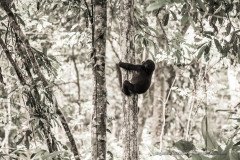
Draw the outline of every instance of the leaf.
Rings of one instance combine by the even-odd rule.
[[[205,51],[204,53],[204,57],[206,62],[209,61],[210,57],[209,59],[209,53],[210,47],[208,45],[205,50],[208,50],[208,52]]]
[[[139,24],[145,26],[149,26],[148,23],[147,19],[146,18],[142,18],[138,17],[139,20],[138,21]]]
[[[24,137],[23,135],[16,143],[18,145],[23,141]]]
[[[151,27],[147,28],[152,31],[158,36],[159,34],[159,32],[155,29]]]
[[[28,150],[30,146],[30,144],[29,139],[26,137],[25,142],[24,140],[25,146]]]
[[[33,153],[30,157],[30,159],[33,159],[35,157],[36,153]]]
[[[146,10],[149,11],[153,11],[158,9],[162,7],[170,2],[170,0],[160,0],[162,1],[158,1],[153,3],[148,6]]]
[[[204,116],[204,117],[201,124],[202,135],[204,139],[206,147],[206,149],[211,150],[217,149],[217,145],[218,146],[216,141],[213,136],[213,133],[208,129],[211,128],[206,116]]]
[[[68,147],[65,145],[61,146],[64,148],[62,149],[68,150]]]
[[[79,24],[77,23],[73,25],[70,30],[73,31],[79,28]]]
[[[200,7],[200,8],[206,12],[207,10],[203,2],[201,1],[203,0],[196,0],[196,1]]]
[[[52,9],[52,11],[56,9],[58,5],[59,4],[55,4]]]
[[[198,49],[197,54],[197,60],[201,58],[203,54],[204,53],[207,46],[207,43],[205,43]]]
[[[212,16],[210,16],[209,21],[210,26],[213,27],[214,31],[218,33],[218,26],[217,28],[216,23],[218,19],[216,17]]]
[[[5,19],[9,16],[6,15],[4,16],[0,16],[0,21],[6,20]]]
[[[37,10],[41,9],[40,8],[40,3],[41,2],[37,1]]]
[[[175,55],[177,59],[177,64],[179,64],[181,59],[181,52],[178,50],[174,52]]]
[[[145,38],[143,38],[143,42],[142,42],[146,48],[148,45],[148,40]]]
[[[181,20],[181,25],[184,26],[185,26],[185,25],[189,20],[189,16],[187,15],[183,15],[182,19]]]
[[[168,23],[169,19],[169,13],[168,13],[164,15],[163,18],[163,24],[165,27]]]
[[[176,14],[172,11],[170,10],[171,13],[173,17],[174,21],[178,20],[177,19],[177,18]]]
[[[111,130],[110,129],[106,129],[107,132],[110,133],[111,133]]]
[[[233,10],[234,5],[229,3],[226,3],[225,10],[226,14],[227,13]]]
[[[231,24],[230,21],[227,25],[226,30],[226,34],[229,35],[231,30]]]
[[[20,24],[23,24],[21,25],[25,26],[25,23],[18,14],[15,14],[15,15],[17,18]]]
[[[176,141],[175,145],[180,151],[185,152],[190,152],[190,151],[195,149],[195,147],[192,142],[190,142],[185,140],[181,140],[177,142]]]
[[[198,12],[194,12],[192,16],[193,21],[196,23],[197,23],[198,19]]]
[[[226,57],[230,49],[230,44],[226,41],[224,39],[225,45],[223,46],[222,55],[224,57]]]
[[[211,40],[206,47],[204,51],[204,57],[206,62],[209,61],[210,57],[209,59],[210,54],[209,53],[211,46]]]
[[[214,34],[214,32],[210,31],[204,31],[203,34],[209,35],[213,36]]]
[[[214,40],[216,47],[221,54],[223,51],[223,49],[219,41],[220,40],[215,39]]]
[[[48,57],[48,58],[57,63],[60,64],[56,58],[55,56],[49,54]]]
[[[230,44],[233,43],[233,42],[236,38],[237,33],[240,32],[240,30],[236,30],[235,32],[234,30],[231,34],[231,38],[229,42]],[[239,37],[239,39],[240,39],[240,38]]]
[[[111,151],[107,151],[107,155],[108,153],[112,160],[113,158],[113,153]]]
[[[3,78],[2,70],[0,66],[0,83],[5,84]]]
[[[221,17],[217,18],[217,19],[220,25],[224,24],[223,23],[223,19],[224,18]],[[222,10],[220,13],[222,15],[226,13]]]

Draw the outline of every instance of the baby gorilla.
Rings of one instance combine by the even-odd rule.
[[[131,81],[125,80],[122,87],[122,91],[125,95],[129,96],[132,94],[141,94],[147,91],[150,86],[151,82],[152,75],[154,70],[155,70],[155,65],[153,61],[151,60],[147,60],[142,62],[142,65],[135,65],[135,64],[119,62],[119,67],[129,71],[135,71],[133,74]]]

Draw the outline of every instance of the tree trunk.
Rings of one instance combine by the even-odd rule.
[[[137,95],[133,95],[128,97],[124,96],[123,99],[124,122],[124,156],[123,160],[135,160],[139,159],[138,148],[137,135],[138,137],[137,131],[138,133],[138,116]],[[133,26],[134,16],[133,17],[134,9],[134,0],[123,0],[121,4],[122,9],[121,12],[122,13],[121,18],[121,40],[120,44],[122,45],[121,48],[122,53],[124,53],[124,61],[132,63],[134,63],[135,58],[134,43],[134,30]],[[129,73],[125,74],[124,79],[128,79],[128,74]]]
[[[155,79],[154,88],[154,94],[153,111],[153,122],[154,120],[152,133],[153,137],[153,144],[155,145],[159,145],[160,141],[161,130],[162,126],[162,121],[163,117],[162,113],[163,103],[165,99],[166,95],[166,84],[165,79],[162,67],[165,66],[161,63],[162,64],[157,64],[157,68],[156,66],[154,81]]]
[[[105,68],[105,63],[106,41],[107,18],[107,0],[93,0],[93,6],[92,10],[93,10],[92,32],[93,36],[92,43],[93,51],[91,59],[92,59],[92,63],[94,78],[94,91],[93,98],[94,108],[92,118],[92,159],[97,160],[105,160],[106,158],[106,107],[107,103],[106,96],[106,91]]]
[[[151,92],[153,88],[153,84],[149,89],[149,91],[147,93],[143,94],[143,100],[141,106],[139,110],[138,117],[138,143],[141,144],[142,140],[142,136],[144,128],[147,118],[148,118],[150,109],[152,105],[150,97],[151,96]]]
[[[170,122],[164,119],[168,118],[170,113],[172,104],[171,95],[171,86],[173,85],[175,76],[175,72],[171,65],[168,65],[164,62],[162,62],[158,64],[155,72],[154,96],[153,109],[153,132],[152,130],[153,138],[153,145],[157,145],[161,143],[162,136],[166,133]]]

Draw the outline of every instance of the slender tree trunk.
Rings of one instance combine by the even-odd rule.
[[[107,18],[107,0],[93,0],[92,16],[93,20],[92,29],[93,33],[93,40],[92,38],[93,43],[92,63],[94,78],[94,91],[93,98],[94,108],[92,118],[92,159],[97,160],[106,160],[106,116],[107,118],[106,111],[107,102],[106,97],[106,91],[105,68],[105,62],[106,44],[106,40]]]
[[[79,110],[78,113],[81,114],[81,94],[80,79],[79,71],[78,69],[76,59],[77,59],[77,55],[75,55],[75,48],[73,45],[72,50],[72,59],[73,63],[76,76],[76,81],[75,83],[77,87],[77,93],[78,97],[77,102]]]
[[[57,106],[57,111],[56,111],[59,116],[60,120],[65,131],[71,145],[71,149],[73,153],[76,160],[80,160],[80,156],[78,152],[78,151],[74,138],[72,134],[69,126],[68,125],[67,121],[64,116],[60,109]]]
[[[169,126],[170,121],[166,121],[166,118],[170,116],[169,115],[171,111],[172,102],[171,95],[171,88],[175,81],[175,72],[172,67],[171,65],[167,65],[165,62],[161,62],[157,64],[157,67],[155,71],[154,80],[157,83],[154,83],[154,88],[153,117],[152,135],[153,137],[153,145],[157,145],[161,144],[162,137],[167,131]]]
[[[162,70],[163,65],[158,63],[155,71],[155,75],[154,79],[156,83],[154,85],[154,91],[153,114],[153,121],[154,121],[152,129],[153,139],[153,144],[155,145],[159,145],[160,141],[161,130],[162,126],[162,113],[163,103],[165,99],[166,95],[166,86],[165,79],[163,73],[163,68]]]
[[[138,130],[138,143],[140,144],[142,141],[142,137],[143,131],[145,124],[148,114],[149,108],[150,105],[148,95],[149,97],[149,93],[147,93],[143,95],[143,101],[141,107],[139,111],[138,118],[139,116],[138,121],[138,125],[139,123]]]
[[[130,97],[124,97],[126,98],[123,105],[124,115],[124,138],[124,160],[138,160],[139,158],[139,151],[137,138],[138,136],[138,114],[137,99],[137,95],[134,95]]]
[[[123,160],[135,160],[139,159],[138,143],[137,138],[138,134],[138,116],[137,95],[133,95],[129,97],[124,96],[123,99],[124,122],[124,156]],[[123,54],[124,52],[124,61],[132,63],[134,63],[135,58],[134,43],[134,29],[133,24],[134,18],[133,13],[134,15],[134,0],[123,0],[121,6],[122,7],[121,14],[122,12],[121,19],[121,42],[120,44],[122,45],[121,50]],[[129,73],[125,74],[124,79],[128,79],[128,74]]]

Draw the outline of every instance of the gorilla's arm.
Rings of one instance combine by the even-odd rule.
[[[151,82],[152,75],[154,70],[155,70],[155,63],[151,60],[147,60],[143,62],[142,65],[137,65],[129,63],[119,62],[118,64],[118,68],[120,67],[126,70],[131,71],[136,71],[139,73],[134,72],[131,80],[125,80],[122,86],[122,91],[125,95],[129,96],[132,94],[141,94],[145,92],[149,89]]]
[[[143,66],[141,65],[130,64],[130,63],[119,62],[119,67],[120,67],[126,70],[131,71],[141,71]]]

